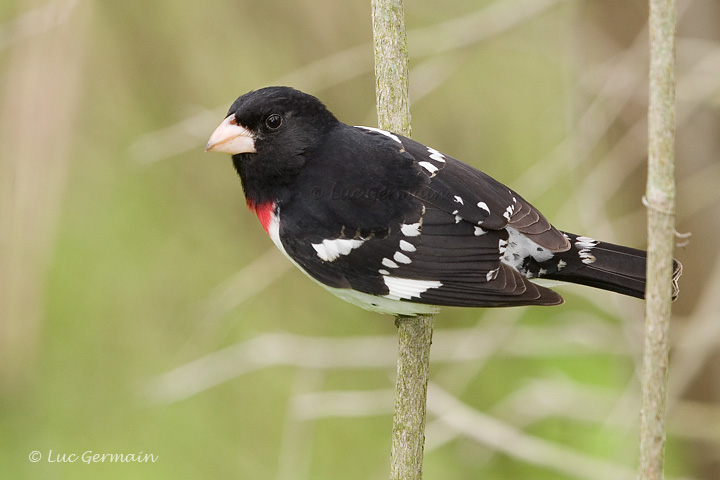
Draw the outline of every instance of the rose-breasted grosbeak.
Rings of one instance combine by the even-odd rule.
[[[556,230],[543,215],[518,194],[482,172],[409,138],[374,128],[349,126],[337,120],[317,98],[288,87],[269,87],[247,93],[235,100],[225,119],[210,137],[206,150],[229,153],[240,176],[248,205],[278,248],[307,275],[344,300],[373,311],[406,315],[435,312],[438,306],[491,307],[526,305],[556,305],[563,302],[561,295],[530,280],[547,279],[583,284],[640,298],[644,297],[646,252]],[[672,295],[677,296],[677,283],[682,268],[676,261]]]

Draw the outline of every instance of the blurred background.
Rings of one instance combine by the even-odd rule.
[[[272,84],[291,85],[320,97],[339,118],[349,124],[376,125],[369,2],[339,2],[332,0],[175,2],[171,1],[5,0],[0,5],[0,470],[7,479],[149,478],[382,479],[388,476],[396,348],[393,318],[363,311],[332,297],[288,264],[247,209],[230,158],[202,153],[206,140],[235,98],[246,91]],[[646,0],[592,0],[407,1],[414,138],[480,168],[520,192],[561,229],[644,248],[647,67]],[[425,479],[635,479],[643,302],[583,287],[566,287],[563,307],[486,310],[444,309],[438,317],[432,355]],[[720,276],[716,253],[720,229],[720,3],[715,0],[680,0],[678,17],[677,82],[677,230],[691,235],[675,253],[685,266],[679,301],[674,304],[667,459],[667,479],[720,479]],[[135,454],[147,462],[87,464],[70,456],[86,452]]]

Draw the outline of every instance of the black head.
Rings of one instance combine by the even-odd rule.
[[[257,154],[262,156],[271,155],[285,158],[299,154],[311,148],[322,139],[322,136],[338,123],[336,119],[317,98],[289,87],[268,87],[249,92],[236,99],[230,108],[225,120],[212,135],[205,150],[234,154]]]
[[[326,134],[339,124],[336,119],[317,98],[289,87],[268,87],[241,95],[232,105],[225,119],[210,137],[205,150],[232,154],[235,167],[240,175],[248,201],[254,204],[280,194],[278,190],[290,183],[305,163],[308,154],[321,144]]]

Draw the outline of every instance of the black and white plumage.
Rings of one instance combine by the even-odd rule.
[[[438,306],[493,307],[527,305],[557,305],[564,301],[558,293],[534,283],[533,279],[548,279],[583,284],[641,298],[645,289],[645,252],[559,231],[549,223],[543,215],[518,194],[477,169],[405,137],[370,127],[352,127],[338,121],[317,98],[288,87],[269,87],[240,96],[211,137],[205,150],[230,153],[242,183],[249,208],[255,212],[274,243],[296,266],[339,297],[372,311],[406,315],[434,312]],[[677,296],[677,282],[682,267],[676,261],[672,295]]]

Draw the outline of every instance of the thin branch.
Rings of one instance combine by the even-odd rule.
[[[432,342],[433,324],[433,317],[428,315],[413,317],[397,317],[396,322],[398,329],[398,354],[396,388],[392,435],[391,480],[413,480],[422,478],[423,454],[424,450],[427,394],[430,348]]]
[[[433,330],[433,315],[411,317],[397,316],[395,322],[398,329],[398,351],[395,408],[393,418],[391,464],[391,480],[418,480],[422,478],[423,455],[425,439],[425,423],[430,350]],[[376,86],[376,103],[379,127],[408,137],[411,133],[409,102],[409,62],[403,0],[372,0],[372,17]]]
[[[376,88],[376,103],[379,127],[397,133],[407,136],[411,135],[409,102],[409,60],[407,48],[407,36],[405,28],[403,0],[372,0],[372,17],[374,48]]]
[[[669,324],[671,313],[671,279],[673,271],[672,256],[675,238],[675,193],[674,170],[675,98],[675,39],[676,7],[675,0],[650,0],[650,59],[648,125],[648,176],[645,200],[648,207],[648,250],[645,339],[643,361],[642,395],[640,437],[640,452],[638,480],[661,480],[663,476],[668,375],[669,337]]]

